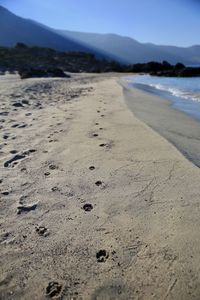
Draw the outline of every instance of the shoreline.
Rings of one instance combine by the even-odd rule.
[[[126,101],[129,108],[134,114],[137,117],[144,122],[153,129],[175,146],[184,156],[198,167],[200,167],[200,122],[188,114],[177,109],[172,106],[172,102],[168,99],[160,96],[156,94],[152,94],[132,86],[130,87],[122,78],[120,81],[123,87]]]
[[[135,116],[126,105],[122,88],[118,83],[120,74],[90,76],[86,74],[72,76],[70,80],[18,80],[0,85],[1,124],[0,181],[0,262],[1,266],[0,281],[0,298],[9,300],[16,299],[37,300],[50,299],[129,300],[138,299],[144,300],[155,299],[180,300],[199,299],[200,291],[200,258],[199,254],[200,242],[199,235],[200,219],[199,188],[200,170],[187,160],[175,147]]]
[[[159,96],[157,97],[163,98],[169,100],[172,108],[177,110],[188,115],[194,119],[200,122],[200,114],[199,109],[200,111],[200,106],[199,102],[190,98],[187,99],[187,100],[183,98],[179,95],[174,95],[170,92],[166,90],[161,90],[144,83],[130,83],[132,82],[128,83],[129,87],[135,88],[145,92],[149,94]]]

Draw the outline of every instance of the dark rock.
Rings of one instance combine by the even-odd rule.
[[[180,70],[185,69],[185,66],[181,63],[177,63],[174,67],[175,70]]]
[[[25,158],[25,155],[22,155],[18,154],[16,155],[12,158],[4,163],[4,167],[8,168],[6,167],[8,167],[14,162],[22,159]]]
[[[165,70],[157,72],[152,72],[149,74],[155,76],[170,77],[195,77],[200,76],[200,68],[186,67],[185,67],[181,69],[181,64],[177,64],[172,70]]]
[[[26,105],[29,105],[29,101],[27,100],[22,100],[22,103]]]
[[[18,71],[21,78],[21,79],[32,78],[49,77],[59,77],[70,78],[70,76],[65,74],[62,70],[58,68],[42,69],[35,69],[31,68],[29,69],[22,69]]]
[[[17,207],[18,211],[17,214],[27,213],[36,209],[37,208],[37,204],[32,204],[34,205],[24,206],[19,206]]]
[[[9,195],[9,192],[7,191],[3,191],[5,192],[1,192],[2,195],[7,196]]]
[[[18,102],[16,102],[12,104],[14,105],[12,106],[17,107],[23,107],[22,103]]]

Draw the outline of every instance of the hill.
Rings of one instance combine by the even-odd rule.
[[[19,42],[15,47],[0,47],[0,70],[3,71],[9,70],[10,71],[18,71],[22,69],[28,70],[33,68],[40,70],[52,68],[59,68],[65,71],[70,72],[88,72],[92,73],[107,72],[112,71],[121,72],[125,68],[118,63],[113,61],[108,60],[104,60],[96,58],[94,54],[83,52],[78,52],[72,51],[66,52],[58,51],[54,49],[47,48],[35,46],[28,46]]]
[[[25,19],[17,16],[6,9],[0,5],[0,46],[7,47],[13,47],[19,42],[23,43],[29,46],[35,46],[51,48],[62,51],[71,51],[92,52],[97,55],[101,55],[98,52],[93,50],[89,47],[83,45],[83,44],[73,40],[73,39],[65,37],[48,27],[28,19]]]
[[[0,5],[0,46],[9,47],[14,47],[19,42],[23,43],[29,46],[35,46],[51,48],[61,51],[76,51],[89,53],[93,53],[96,57],[109,59],[119,61],[120,63],[127,64],[143,63],[151,61],[156,61],[161,62],[165,60],[173,64],[180,62],[187,64],[200,64],[200,47],[198,45],[186,48],[181,47],[157,45],[146,43],[141,43],[131,38],[113,34],[106,34],[86,33],[63,30],[58,30],[50,28],[44,25],[31,20],[22,18],[17,16]]]
[[[103,51],[109,55],[113,56],[123,63],[133,64],[138,63],[144,63],[150,61],[155,61],[162,62],[164,59],[174,64],[180,61],[185,64],[200,64],[200,46],[194,46],[186,48],[181,47],[169,46],[161,46],[148,43],[141,43],[131,38],[118,35],[114,34],[103,34],[87,33],[77,32],[62,30],[57,30],[60,34],[67,38],[70,38],[89,47],[94,47],[100,51]]]

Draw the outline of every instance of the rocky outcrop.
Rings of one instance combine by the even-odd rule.
[[[109,61],[104,59],[96,58],[93,54],[89,53],[77,52],[62,52],[47,48],[35,47],[29,47],[19,42],[14,48],[0,47],[0,70],[8,70],[6,71],[14,70],[19,71],[24,70],[37,69],[37,75],[37,76],[41,75],[38,70],[46,70],[58,68],[64,71],[69,72],[73,72],[77,73],[82,72],[95,73],[108,72],[112,71],[117,72],[121,72],[128,67],[123,66],[119,63],[114,61]],[[42,74],[42,76],[47,76],[47,74]]]
[[[170,77],[196,77],[200,76],[200,68],[187,67],[179,68],[174,67],[172,70],[165,70],[156,72],[152,72],[149,74],[155,76]]]
[[[36,69],[30,68],[32,69],[22,69],[18,71],[19,75],[20,75],[21,79],[31,78],[48,77],[65,77],[70,78],[70,76],[66,74],[60,69],[56,68],[48,69]]]

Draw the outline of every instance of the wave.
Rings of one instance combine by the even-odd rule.
[[[162,92],[164,92],[172,96],[176,97],[181,98],[184,100],[191,100],[196,102],[200,102],[200,78],[179,78],[163,77],[159,77],[147,75],[141,75],[139,76],[135,76],[126,78],[127,82],[130,84],[132,84],[141,88],[148,89],[148,87],[154,90],[154,91],[158,90]]]
[[[174,96],[179,97],[185,99],[196,101],[200,102],[200,93],[195,93],[190,91],[186,91],[173,87],[165,86],[161,84],[149,84],[149,86],[150,86],[158,90],[159,90],[170,93],[171,94]]]
[[[145,92],[150,93],[154,95],[160,96],[170,101],[172,108],[176,109],[187,114],[191,116],[200,122],[200,78],[179,78],[165,77],[161,77],[146,75],[138,75],[140,76],[135,75],[135,76],[125,78],[129,86],[132,87],[143,90]]]

